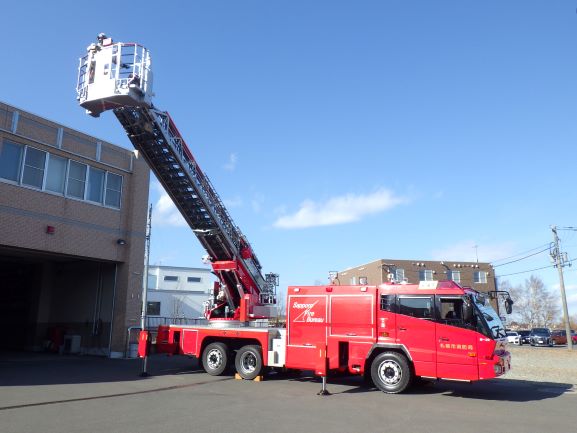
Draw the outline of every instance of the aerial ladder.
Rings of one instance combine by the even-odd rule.
[[[263,276],[260,263],[247,239],[234,222],[207,176],[201,169],[168,112],[159,110],[153,104],[151,60],[149,52],[145,47],[135,43],[116,43],[104,34],[99,34],[96,42],[88,46],[86,55],[80,58],[77,85],[77,101],[92,117],[98,117],[103,111],[112,110],[122,125],[136,150],[146,161],[206,251],[203,261],[210,264],[218,280],[214,286],[212,296],[205,304],[205,316],[210,323],[221,324],[237,322],[248,323],[253,320],[275,317],[276,289],[278,282],[278,274],[270,273]]]

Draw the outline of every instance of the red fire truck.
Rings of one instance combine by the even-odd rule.
[[[287,328],[268,326],[267,319],[274,316],[278,278],[276,274],[261,275],[261,266],[248,241],[233,221],[206,175],[201,170],[169,114],[156,109],[152,103],[152,76],[149,53],[144,47],[133,43],[116,43],[101,33],[80,60],[77,89],[78,102],[93,116],[98,117],[103,111],[112,110],[125,129],[130,140],[154,172],[208,253],[207,260],[218,278],[211,298],[206,305],[206,325],[169,325],[157,327],[155,352],[198,357],[208,374],[222,375],[233,365],[242,379],[255,379],[271,368],[310,370],[323,377],[323,390],[327,374],[336,372],[370,376],[378,388],[387,393],[401,393],[415,377],[466,381],[474,381],[500,376],[510,368],[510,355],[506,349],[505,328],[485,295],[462,287],[453,282],[423,282],[419,285],[399,284],[344,286],[338,285],[289,287],[287,294]],[[150,333],[144,329],[140,335],[139,356],[147,357],[151,344]]]
[[[419,285],[405,284],[385,284],[378,286],[315,286],[289,287],[287,297],[287,328],[262,328],[247,326],[228,327],[219,329],[212,326],[159,326],[156,342],[157,352],[175,355],[188,355],[200,358],[204,369],[211,375],[222,375],[233,362],[237,373],[244,379],[252,379],[260,375],[268,368],[282,368],[313,371],[320,376],[325,376],[331,372],[339,372],[369,376],[378,388],[387,393],[400,393],[417,377],[429,379],[445,379],[469,382],[497,377],[510,370],[510,355],[506,348],[505,328],[484,294],[461,287],[452,281],[442,282],[426,282]]]

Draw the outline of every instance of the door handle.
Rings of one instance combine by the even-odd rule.
[[[358,334],[354,333],[348,333],[345,335],[350,336],[355,336]]]
[[[408,330],[404,327],[399,327],[399,331],[405,331]]]
[[[449,338],[444,337],[440,337],[439,340],[440,341],[445,341],[443,342],[450,341]]]

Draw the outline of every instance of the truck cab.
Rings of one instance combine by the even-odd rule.
[[[384,285],[379,288],[380,302],[377,321],[379,329],[376,347],[380,350],[392,349],[403,353],[412,365],[415,376],[427,378],[470,381],[485,379],[502,375],[510,368],[510,355],[506,349],[506,335],[504,326],[488,301],[487,296],[472,290],[465,289],[452,282],[429,282],[432,284],[408,285]]]

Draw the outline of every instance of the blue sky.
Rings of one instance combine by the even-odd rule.
[[[282,286],[326,282],[329,270],[341,270],[380,258],[466,260],[497,261],[550,243],[550,225],[577,226],[575,147],[577,140],[577,4],[572,1],[314,1],[228,1],[119,3],[115,4],[31,1],[13,2],[3,8],[3,58],[0,73],[0,100],[125,147],[132,147],[112,113],[93,120],[75,104],[75,85],[78,59],[100,31],[119,41],[141,43],[152,51],[156,107],[169,111],[204,171],[208,174],[236,222],[249,239],[266,271],[279,272]],[[155,206],[151,263],[199,267],[203,249],[177,216],[156,182],[152,182],[150,200]],[[547,253],[495,268],[515,285],[532,273],[512,274],[550,265]],[[572,314],[577,313],[577,266],[565,269]],[[577,232],[560,231],[563,247],[571,258],[577,258]],[[559,290],[556,269],[534,271],[553,290]]]

